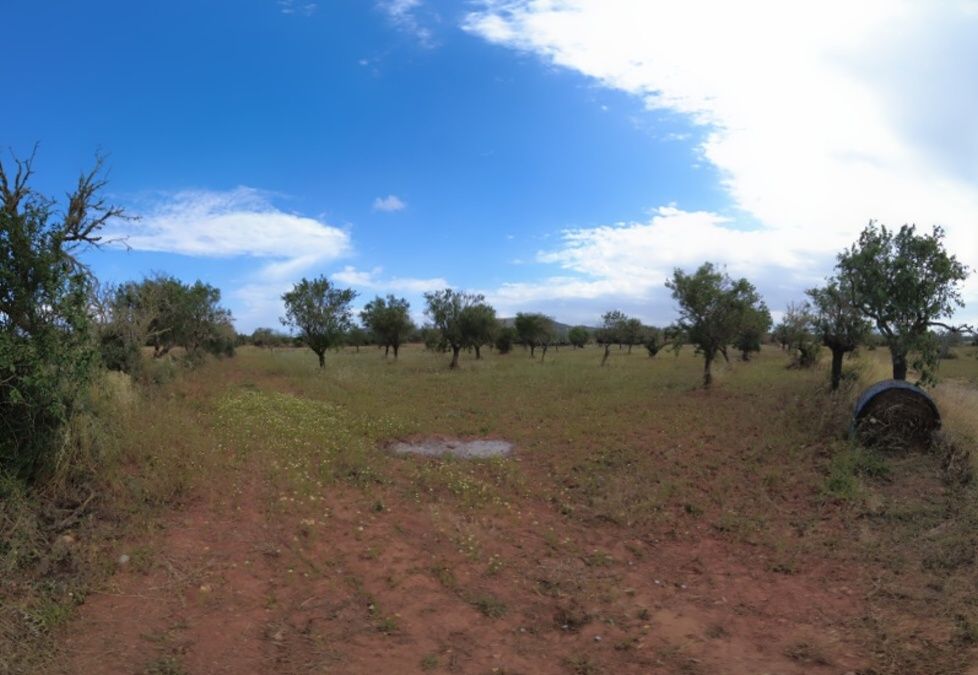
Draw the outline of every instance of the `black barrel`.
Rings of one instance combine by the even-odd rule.
[[[933,432],[940,428],[941,420],[939,410],[930,395],[920,387],[902,380],[885,380],[872,385],[861,394],[856,403],[853,413],[852,433],[864,444],[891,449],[925,446],[930,444]]]

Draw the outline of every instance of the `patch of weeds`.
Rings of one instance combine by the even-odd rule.
[[[159,658],[150,663],[145,670],[145,675],[185,675],[186,671],[176,656],[168,655]]]
[[[973,645],[978,644],[978,622],[971,618],[962,614],[955,615],[955,624],[953,636],[954,642],[964,645]]]
[[[716,623],[707,627],[705,633],[706,637],[710,639],[720,639],[728,636],[730,634],[723,625]]]
[[[576,675],[598,675],[603,672],[601,666],[588,655],[577,654],[568,657],[564,660],[564,664],[568,671]]]
[[[471,599],[470,602],[479,612],[488,618],[495,619],[500,618],[505,615],[507,608],[505,603],[490,595],[480,595]]]
[[[439,666],[439,660],[437,654],[428,654],[421,659],[420,666],[422,671],[427,672],[433,671]]]
[[[808,642],[799,642],[791,645],[784,651],[785,656],[799,663],[823,666],[831,665],[831,661],[819,647]]]
[[[890,468],[885,459],[877,452],[872,450],[854,446],[836,453],[831,459],[823,488],[824,492],[831,497],[845,501],[852,501],[862,496],[861,478],[876,480],[884,480],[889,477]]]
[[[586,625],[591,622],[592,618],[591,614],[577,604],[574,603],[560,607],[557,611],[554,617],[554,622],[559,629],[572,632],[576,632]]]
[[[614,563],[614,559],[609,553],[602,551],[596,550],[591,553],[583,557],[583,561],[590,567],[608,567]]]
[[[963,534],[956,536],[950,536],[931,544],[924,555],[922,562],[923,569],[950,571],[973,563],[976,556],[976,541],[974,536],[970,534]]]
[[[504,563],[501,557],[497,554],[492,554],[489,558],[486,569],[486,575],[491,576],[495,576],[503,569]]]
[[[392,616],[385,616],[376,622],[375,626],[378,631],[386,635],[390,635],[395,633],[400,629],[396,618]]]
[[[454,590],[458,587],[458,583],[453,571],[443,564],[437,564],[432,567],[430,571],[435,578],[447,589]]]

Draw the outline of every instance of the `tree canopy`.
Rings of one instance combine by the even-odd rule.
[[[482,337],[475,332],[480,325],[472,313],[488,315],[488,311],[473,308],[480,306],[491,308],[485,302],[484,295],[451,289],[425,293],[427,315],[438,332],[441,346],[452,349],[451,369],[457,369],[459,353],[462,348],[472,345]]]
[[[745,279],[734,280],[707,261],[691,275],[677,268],[672,277],[666,284],[678,304],[680,317],[677,326],[681,332],[675,344],[679,347],[684,340],[692,343],[704,358],[703,386],[708,387],[712,380],[712,364],[718,353],[728,360],[727,346],[732,344],[752,311],[760,311],[762,304],[755,287]]]
[[[852,303],[874,323],[890,350],[894,379],[906,379],[909,353],[919,353],[919,359],[913,364],[925,380],[930,379],[937,360],[937,346],[929,333],[933,326],[952,330],[971,329],[963,326],[952,326],[941,320],[950,318],[957,307],[963,306],[959,286],[968,276],[968,269],[943,247],[944,231],[939,227],[934,227],[930,234],[918,234],[914,225],[904,225],[895,232],[871,220],[855,243],[838,256],[837,268],[839,278],[852,297]]]
[[[806,292],[811,300],[811,324],[817,338],[832,351],[833,357],[831,376],[831,389],[838,389],[842,372],[842,361],[845,354],[854,351],[863,342],[870,332],[870,325],[853,301],[853,294],[846,281],[831,277],[824,287],[810,289]]]
[[[409,313],[410,305],[406,299],[389,294],[386,299],[379,296],[365,305],[360,314],[363,324],[374,336],[378,344],[385,347],[385,356],[387,349],[392,349],[396,360],[401,345],[406,341],[415,329]]]
[[[311,280],[304,278],[282,296],[285,306],[286,316],[281,319],[284,325],[298,329],[302,341],[317,355],[320,367],[325,367],[325,351],[341,343],[345,334],[352,327],[352,311],[350,306],[357,294],[352,289],[341,289],[334,286],[325,275]]]
[[[92,309],[92,279],[76,257],[85,247],[96,246],[101,242],[100,231],[108,220],[126,215],[120,208],[108,204],[101,195],[106,183],[100,176],[101,160],[91,172],[82,174],[73,192],[68,195],[65,208],[60,213],[54,200],[35,191],[31,185],[33,156],[25,161],[15,159],[16,171],[12,176],[0,161],[0,470],[31,480],[52,464],[54,455],[64,444],[57,441],[64,425],[71,418],[96,369],[99,360]]]

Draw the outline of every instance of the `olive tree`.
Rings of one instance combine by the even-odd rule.
[[[677,325],[680,332],[675,343],[677,349],[685,341],[692,343],[704,358],[703,385],[708,388],[712,381],[712,364],[719,353],[728,361],[727,346],[733,342],[741,328],[747,315],[761,306],[761,301],[754,286],[745,279],[734,280],[709,262],[705,262],[692,275],[676,268],[672,278],[666,284],[679,306],[679,318]]]
[[[569,343],[575,348],[583,348],[588,342],[590,338],[590,331],[584,326],[574,326],[568,331],[567,338]]]
[[[622,327],[621,339],[628,346],[627,353],[630,354],[634,345],[641,344],[645,328],[639,318],[627,318]]]
[[[410,304],[406,299],[388,295],[385,299],[378,296],[366,305],[360,314],[364,326],[373,333],[377,340],[378,344],[384,346],[386,358],[389,349],[393,351],[396,360],[400,347],[416,329],[409,315]]]
[[[325,354],[328,349],[341,344],[345,334],[352,326],[352,312],[350,306],[357,294],[351,289],[341,289],[334,286],[325,275],[311,280],[303,278],[282,296],[286,314],[281,320],[284,325],[298,330],[301,341],[317,355],[320,368],[325,368]]]
[[[28,480],[38,479],[51,466],[64,443],[63,427],[80,408],[82,399],[98,368],[99,356],[95,336],[91,277],[78,261],[79,252],[102,243],[101,230],[112,219],[126,217],[122,209],[108,204],[101,195],[106,184],[101,175],[101,159],[91,172],[82,174],[63,206],[32,188],[33,155],[26,160],[13,159],[16,171],[0,162],[0,471]]]
[[[748,307],[744,312],[740,326],[733,345],[741,352],[742,361],[749,361],[751,352],[760,352],[762,340],[772,324],[772,317],[765,303],[761,302],[755,307]]]
[[[546,348],[550,345],[555,336],[552,318],[540,313],[517,313],[514,324],[519,341],[530,349],[530,357],[534,358],[536,348],[541,346],[544,350],[544,358]]]
[[[844,355],[855,350],[870,332],[870,325],[853,301],[853,294],[844,281],[832,277],[824,287],[809,289],[806,293],[811,298],[812,312],[812,324],[815,334],[832,353],[831,386],[832,390],[837,390],[840,382]]]
[[[783,334],[787,350],[792,357],[788,367],[797,368],[808,368],[816,365],[819,359],[821,342],[814,330],[815,320],[809,303],[789,303],[777,330]]]
[[[484,302],[478,302],[465,308],[462,313],[463,332],[466,337],[466,346],[474,349],[477,360],[481,359],[481,346],[493,344],[498,324],[495,309]]]
[[[610,346],[616,343],[621,344],[624,339],[625,326],[628,318],[621,310],[611,310],[602,315],[602,324],[595,334],[596,342],[604,346],[604,350],[601,365],[604,366],[609,358]]]
[[[912,365],[921,372],[923,380],[933,379],[932,371],[937,361],[937,349],[930,333],[930,328],[939,327],[954,331],[974,330],[967,326],[952,326],[941,320],[951,317],[956,307],[964,306],[958,286],[968,277],[969,269],[943,248],[944,231],[939,227],[934,227],[930,234],[918,234],[914,225],[904,225],[895,232],[871,220],[853,245],[838,256],[837,268],[839,278],[851,295],[853,304],[872,321],[890,349],[893,379],[906,380],[909,354],[915,353],[920,356]]]
[[[429,292],[424,295],[427,305],[425,312],[438,332],[440,346],[452,349],[451,370],[459,367],[459,353],[463,347],[471,346],[476,337],[470,332],[477,323],[472,318],[473,307],[482,305],[487,307],[484,296],[453,289]]]

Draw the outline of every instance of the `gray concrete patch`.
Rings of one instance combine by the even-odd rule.
[[[460,458],[472,459],[505,456],[511,452],[513,447],[511,443],[499,440],[477,440],[465,441],[457,439],[429,439],[413,442],[396,442],[389,447],[395,454],[416,454],[428,456],[444,456],[448,455]]]

